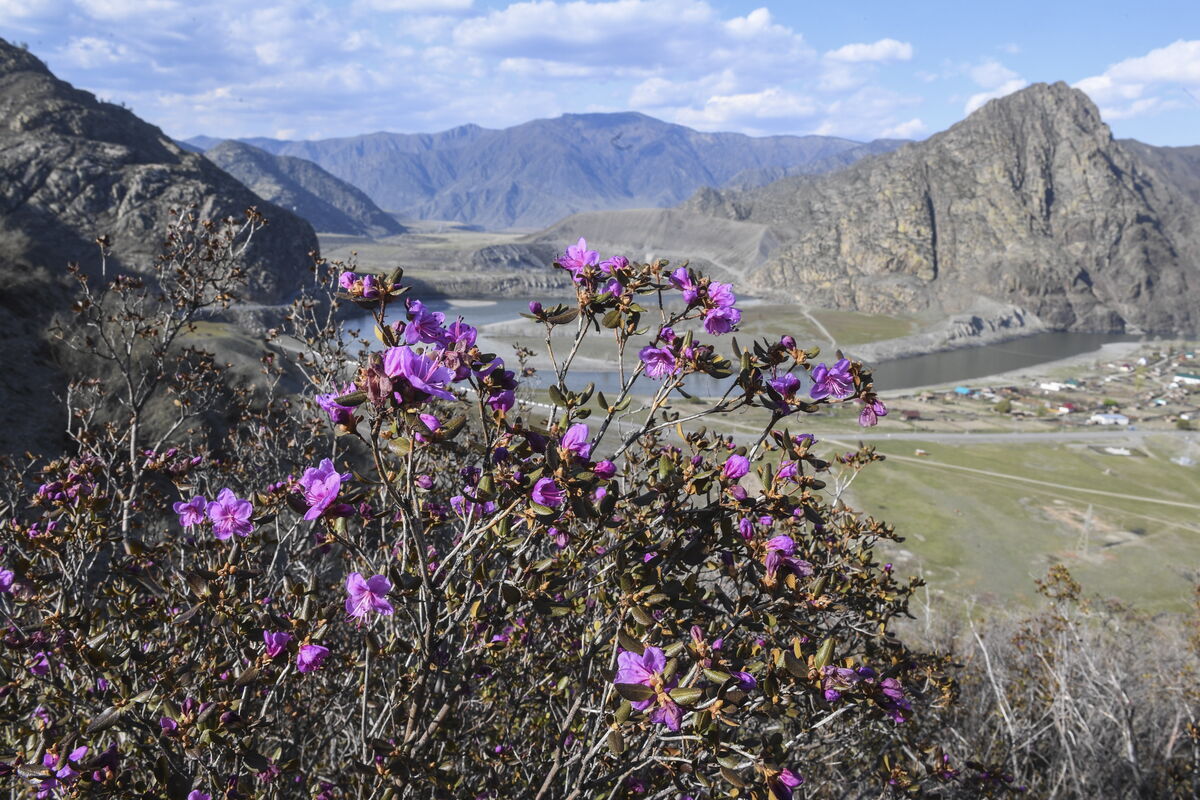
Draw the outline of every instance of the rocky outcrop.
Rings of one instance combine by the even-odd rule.
[[[255,205],[270,223],[257,237],[247,255],[252,300],[275,301],[291,295],[300,276],[306,273],[317,244],[312,228],[294,215],[264,201],[202,157],[184,151],[158,129],[121,107],[106,103],[55,78],[35,56],[0,39],[0,258],[12,265],[60,270],[70,261],[95,262],[97,254],[94,239],[102,233],[110,237],[114,259],[131,270],[150,261],[158,250],[172,209],[196,205],[203,218],[241,217],[246,209]]]
[[[702,192],[685,206],[691,211],[768,225],[782,241],[767,262],[749,275],[749,283],[760,292],[800,300],[811,305],[889,313],[934,309],[951,315],[974,308],[981,298],[1025,309],[1051,330],[1195,333],[1200,327],[1200,208],[1170,176],[1115,140],[1084,93],[1060,83],[1038,84],[990,103],[945,132],[825,176],[791,178],[744,192]]]
[[[204,156],[261,197],[302,217],[320,232],[376,237],[399,234],[406,230],[394,218],[380,209],[362,192],[355,187],[335,177],[311,161],[289,156],[277,156],[243,142],[227,140],[205,151]]]
[[[0,358],[21,368],[0,374],[0,453],[20,449],[45,450],[53,446],[64,425],[55,408],[55,397],[64,381],[43,336],[51,317],[68,303],[68,291],[63,279],[68,262],[77,261],[87,270],[99,264],[96,236],[107,235],[111,243],[112,265],[134,270],[150,264],[159,251],[172,211],[195,205],[203,218],[241,217],[248,207],[257,207],[270,223],[255,236],[245,260],[251,280],[248,299],[273,303],[290,297],[308,270],[318,241],[308,223],[264,201],[202,157],[182,150],[160,131],[119,106],[108,104],[55,78],[40,60],[0,39]]]

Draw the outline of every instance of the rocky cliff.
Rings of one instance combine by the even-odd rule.
[[[380,209],[360,190],[332,175],[311,161],[295,157],[274,155],[244,142],[227,140],[203,152],[207,158],[262,198],[286,209],[306,220],[319,232],[378,237],[399,234],[406,230],[394,218]]]
[[[0,360],[21,368],[0,373],[0,452],[52,447],[63,422],[54,416],[54,398],[63,381],[42,334],[52,316],[66,305],[68,290],[62,278],[69,261],[78,261],[86,269],[98,265],[97,235],[106,234],[112,243],[113,263],[133,270],[152,262],[165,233],[171,209],[196,204],[203,218],[239,217],[254,205],[268,218],[270,224],[255,237],[246,259],[252,279],[247,298],[268,303],[292,296],[299,281],[306,277],[317,242],[312,226],[288,212],[267,203],[199,155],[183,151],[159,130],[121,107],[108,104],[55,78],[35,56],[0,39]]]
[[[1058,83],[1038,84],[988,104],[945,132],[825,176],[788,178],[747,192],[702,191],[685,205],[687,211],[768,225],[781,242],[766,262],[748,275],[750,285],[760,291],[816,305],[884,313],[932,309],[951,314],[973,309],[982,298],[1026,310],[1051,330],[1197,332],[1200,324],[1200,207],[1166,170],[1114,139],[1092,102],[1080,91]]]
[[[251,298],[270,302],[289,296],[311,262],[307,254],[318,246],[311,226],[291,213],[267,203],[201,156],[182,150],[160,131],[121,107],[104,103],[58,79],[33,55],[0,39],[0,258],[11,264],[60,271],[70,259],[87,263],[96,259],[95,237],[108,234],[115,259],[133,270],[157,253],[170,210],[197,203],[200,215],[207,218],[240,217],[248,207],[257,206],[270,222],[253,243],[247,259],[253,279]]]

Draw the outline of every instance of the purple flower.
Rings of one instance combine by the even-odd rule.
[[[741,320],[741,312],[737,309],[730,306],[709,309],[704,312],[703,326],[710,335],[720,335],[731,332]]]
[[[42,676],[47,674],[50,670],[51,665],[47,653],[43,651],[40,651],[35,654],[32,662],[29,667],[29,671],[36,676]]]
[[[385,374],[391,378],[403,378],[411,388],[407,397],[401,397],[401,393],[397,391],[397,399],[422,401],[432,396],[447,400],[455,400],[454,396],[448,391],[447,386],[453,379],[453,372],[449,369],[405,346],[389,348],[384,354],[383,363]]]
[[[296,662],[298,671],[305,673],[314,671],[320,668],[323,662],[330,652],[328,648],[320,645],[310,644],[300,646]]]
[[[803,778],[798,774],[788,769],[784,769],[770,781],[771,791],[778,800],[790,800],[793,796],[793,790],[804,782]]]
[[[405,339],[408,344],[424,343],[435,344],[443,344],[446,339],[446,330],[442,327],[446,316],[442,313],[430,311],[418,300],[409,301],[408,309],[410,320],[405,329]]]
[[[870,427],[876,425],[880,416],[886,416],[887,410],[885,405],[880,400],[876,399],[870,403],[864,405],[860,412],[858,420],[861,427]]]
[[[876,701],[891,717],[898,724],[907,721],[906,712],[911,712],[911,703],[906,697],[902,686],[896,679],[888,677],[879,682],[879,690],[882,697],[877,697]]]
[[[788,460],[781,463],[779,468],[775,475],[776,480],[782,481],[785,480],[795,480],[798,474],[798,463],[795,461]]]
[[[534,502],[546,507],[555,508],[561,507],[565,501],[565,493],[552,478],[544,477],[537,481],[531,493],[531,497]]]
[[[532,315],[536,316],[540,316],[543,312],[543,307],[541,303],[537,301],[530,301],[529,306],[529,311]]]
[[[4,569],[0,571],[0,593],[11,593],[13,585],[15,581],[15,576],[12,570]]]
[[[723,468],[722,473],[724,479],[736,482],[749,473],[749,461],[747,457],[735,454],[730,456],[727,460]]]
[[[165,716],[160,718],[159,723],[161,731],[164,735],[169,735],[176,732],[179,728],[177,721],[170,717]]]
[[[782,397],[786,400],[791,400],[800,387],[800,379],[794,374],[789,372],[778,376],[769,380],[769,385]]]
[[[177,502],[173,504],[173,509],[178,516],[180,525],[184,527],[193,527],[204,523],[208,502],[204,497],[198,495],[186,502]]]
[[[589,429],[587,423],[576,423],[569,428],[560,441],[560,447],[564,450],[569,452],[584,460],[588,459],[591,449],[589,441]]]
[[[489,395],[485,401],[494,411],[507,411],[511,409],[515,403],[515,393],[511,390],[504,390],[497,393]]]
[[[660,379],[675,372],[677,368],[677,363],[674,354],[666,347],[658,348],[648,345],[639,350],[639,357],[645,365],[645,374],[652,379]]]
[[[732,290],[731,284],[715,282],[710,282],[707,288],[706,293],[707,298],[713,305],[719,308],[723,308],[732,307],[736,302],[736,298]]]
[[[682,711],[670,698],[666,693],[669,689],[661,676],[666,664],[665,654],[661,649],[647,646],[641,655],[628,651],[622,651],[618,656],[618,669],[614,678],[615,684],[638,684],[655,689],[656,696],[630,703],[634,708],[644,711],[652,705],[656,706],[649,716],[651,722],[664,725],[673,732],[679,731],[682,719]]]
[[[768,584],[774,583],[777,574],[781,569],[792,572],[799,577],[806,577],[813,574],[813,568],[808,562],[793,557],[795,550],[795,544],[792,538],[786,535],[778,535],[766,542],[767,552],[765,563]]]
[[[293,638],[290,633],[282,631],[278,632],[263,630],[263,636],[265,647],[265,651],[268,657],[273,659],[283,652]]]
[[[193,790],[187,795],[187,800],[212,800],[211,794],[198,790]]]
[[[391,615],[394,609],[386,597],[391,590],[390,582],[384,575],[376,575],[366,579],[358,572],[353,572],[347,577],[346,588],[348,595],[345,605],[347,613],[352,617],[363,619],[372,611],[382,615]]]
[[[255,528],[251,520],[253,506],[249,501],[237,498],[231,489],[225,487],[218,495],[216,500],[208,504],[207,512],[213,526],[214,535],[223,542],[235,534],[245,538]]]
[[[587,268],[597,266],[599,259],[599,255],[597,251],[588,250],[586,241],[582,236],[576,244],[567,248],[565,253],[559,260],[560,265],[572,273],[573,279],[576,283],[582,282],[584,278],[583,274]]]
[[[354,421],[354,408],[350,406],[344,406],[337,403],[337,398],[355,392],[355,385],[347,384],[341,391],[318,395],[314,398],[319,407],[323,409],[329,416],[331,421],[334,425],[352,426]]]
[[[684,301],[689,305],[695,304],[699,297],[699,292],[697,287],[691,277],[689,270],[684,267],[680,267],[672,272],[669,278],[671,283],[682,292]]]
[[[309,508],[304,516],[304,520],[314,520],[322,516],[338,496],[342,482],[350,477],[350,473],[342,474],[338,473],[330,459],[323,459],[318,468],[308,468],[298,482]]]
[[[377,299],[380,294],[380,290],[377,279],[374,275],[367,275],[362,278],[362,295],[364,299]]]
[[[614,256],[600,263],[599,266],[600,270],[607,274],[611,274],[617,270],[624,269],[629,266],[629,260],[623,256]]]
[[[352,272],[342,272],[339,278],[339,285],[341,289],[348,292],[353,286],[357,278],[356,274]]]
[[[594,466],[593,471],[596,476],[603,480],[609,480],[614,477],[616,470],[615,464],[611,461],[606,459],[599,462]]]
[[[854,393],[854,385],[853,378],[850,372],[850,361],[844,358],[837,361],[831,368],[822,363],[813,368],[811,375],[813,382],[811,393],[812,398],[818,400],[829,397],[840,400],[850,396]]]
[[[477,329],[465,323],[460,316],[456,321],[447,327],[445,334],[446,346],[452,348],[461,346],[462,349],[469,349],[475,345],[477,337]]]
[[[731,674],[737,679],[740,688],[745,691],[749,691],[757,688],[758,684],[754,676],[747,672],[743,671],[736,671]]]
[[[753,532],[753,523],[749,518],[743,517],[738,521],[738,530],[743,539],[748,540],[752,538]]]

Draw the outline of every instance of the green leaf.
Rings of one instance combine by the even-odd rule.
[[[655,694],[654,690],[647,686],[640,684],[616,683],[615,686],[616,691],[624,698],[632,702],[640,702],[652,698]]]
[[[358,391],[336,398],[335,402],[339,405],[351,407],[360,405],[367,400],[367,393],[364,391]]]
[[[607,743],[610,750],[614,755],[619,755],[624,752],[625,746],[623,738],[621,734],[618,730],[614,729],[609,731],[607,738]]]
[[[547,320],[551,325],[560,325],[567,324],[575,320],[579,316],[579,311],[576,307],[548,317]]]
[[[833,637],[824,639],[817,652],[814,663],[817,669],[821,669],[831,663],[835,641]]]
[[[123,714],[123,710],[110,706],[95,717],[86,729],[86,733],[90,735],[108,729],[117,723]]]
[[[679,687],[669,692],[671,699],[682,705],[693,705],[704,697],[704,690],[696,687]]]

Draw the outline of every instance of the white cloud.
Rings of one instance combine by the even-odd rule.
[[[1079,81],[1073,85],[1088,94],[1101,108],[1102,115],[1107,119],[1129,118],[1185,106],[1180,98],[1163,97],[1164,93],[1183,93],[1200,88],[1200,40],[1179,40],[1171,44],[1151,51],[1143,56],[1126,59],[1111,66],[1103,73]]]
[[[61,56],[72,64],[83,68],[92,69],[130,61],[132,57],[130,49],[122,44],[90,36],[71,39],[60,51]]]
[[[710,130],[736,122],[741,127],[754,128],[757,122],[780,119],[802,119],[812,117],[820,109],[812,98],[774,87],[757,92],[729,95],[715,95],[707,99],[702,109],[683,109],[675,115],[678,122]]]
[[[928,128],[920,118],[914,118],[907,121],[885,129],[879,133],[879,138],[908,139],[917,137]]]
[[[175,0],[78,0],[79,8],[94,19],[115,21],[148,16],[177,10],[181,5]]]
[[[378,11],[393,12],[398,11],[403,12],[432,13],[454,11],[465,11],[473,8],[473,0],[363,0],[363,7]]]
[[[913,48],[910,43],[902,42],[890,38],[886,38],[872,43],[854,43],[845,45],[840,48],[826,53],[824,58],[834,61],[853,63],[895,61],[906,61],[911,59],[913,55]]]
[[[991,100],[1005,96],[1028,86],[1029,82],[1021,78],[1014,78],[994,88],[970,96],[964,107],[964,114],[970,114]]]
[[[970,68],[968,73],[972,80],[980,86],[986,89],[994,89],[1019,78],[1019,74],[993,59],[989,59]]]
[[[639,41],[682,28],[710,23],[715,19],[715,12],[707,3],[696,0],[615,0],[611,2],[585,2],[581,0],[562,3],[544,0],[512,4],[501,10],[493,10],[488,15],[463,20],[454,31],[454,43],[467,48],[502,53],[528,53],[532,47],[555,45],[591,49],[599,45],[618,46],[623,39],[633,37]]]

